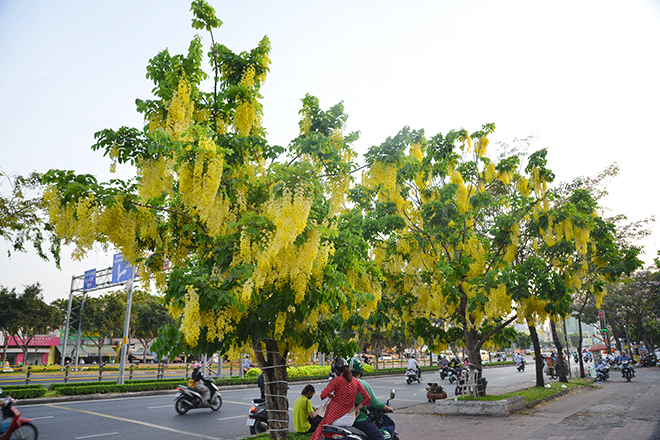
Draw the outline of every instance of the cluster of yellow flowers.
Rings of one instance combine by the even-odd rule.
[[[193,285],[186,286],[187,292],[185,296],[185,306],[180,329],[184,337],[185,343],[191,346],[196,346],[199,337],[201,324],[201,318],[199,306],[199,297]]]
[[[465,213],[469,211],[471,205],[469,200],[470,192],[467,187],[464,183],[462,175],[459,171],[454,169],[450,171],[449,175],[451,183],[456,184],[458,187],[456,194],[456,200],[458,208],[460,213]]]
[[[171,136],[174,141],[184,140],[182,137],[183,133],[189,128],[193,120],[194,106],[194,102],[191,100],[189,83],[184,78],[180,79],[177,91],[173,95],[171,102],[170,102],[165,123],[165,130]]]
[[[159,197],[164,192],[172,194],[173,177],[172,165],[165,157],[161,156],[155,160],[146,160],[142,159],[138,160],[137,172],[140,182],[138,189],[138,193],[142,202],[145,203],[153,197]]]

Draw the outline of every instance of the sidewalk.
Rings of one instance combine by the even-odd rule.
[[[465,416],[441,416],[434,413],[434,403],[427,403],[402,409],[393,415],[399,437],[403,440],[434,440],[450,435],[461,440],[558,440],[562,439],[651,440],[660,440],[660,369],[640,369],[631,383],[625,382],[616,371],[611,374],[611,379],[598,388],[586,388],[540,406],[504,418]]]

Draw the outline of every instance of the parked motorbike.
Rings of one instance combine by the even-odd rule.
[[[249,411],[246,424],[249,428],[250,434],[252,435],[268,432],[268,420],[267,407],[264,399],[258,398],[253,400],[252,405]]]
[[[634,375],[632,368],[629,361],[623,361],[621,367],[621,371],[624,378],[625,378],[629,383]]]
[[[416,381],[419,383],[421,383],[419,375],[417,370],[413,369],[408,369],[405,374],[407,384],[411,384],[412,382]]]
[[[2,428],[0,432],[0,436],[1,440],[16,439],[37,440],[38,436],[38,431],[33,420],[23,417],[21,415],[20,411],[14,406],[15,400],[10,395],[5,398],[0,400],[0,404],[2,407],[2,413],[3,417],[2,424]],[[2,393],[2,389],[0,387],[0,394]]]
[[[368,440],[368,436],[363,432],[354,426],[346,427],[341,427],[330,425],[324,425],[321,436],[322,439],[347,440]],[[369,416],[380,430],[386,440],[399,440],[398,434],[395,430],[395,422],[387,415],[381,411],[368,407]],[[390,402],[395,396],[395,390],[391,389],[389,398],[385,404],[389,406]]]
[[[436,400],[445,399],[447,398],[447,394],[442,386],[436,383],[432,382],[427,384],[430,385],[426,388],[427,392],[427,398],[428,402],[435,402]]]
[[[640,366],[643,367],[651,367],[656,366],[657,362],[653,354],[646,354],[648,355],[640,356]]]
[[[210,405],[206,405],[203,401],[201,392],[197,389],[182,385],[177,386],[177,393],[175,396],[175,410],[182,415],[186,414],[190,409],[205,408],[210,408],[214,411],[219,410],[222,405],[222,399],[218,388],[212,380],[207,378],[202,378],[203,382],[210,389]]]

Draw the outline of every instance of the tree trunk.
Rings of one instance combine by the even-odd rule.
[[[535,355],[536,387],[544,387],[544,383],[543,368],[544,364],[541,352],[538,334],[534,326],[528,323],[528,327],[530,332],[530,336],[533,344]]]
[[[470,369],[478,369],[478,378],[482,377],[482,362],[480,353],[481,343],[479,340],[478,334],[476,329],[473,328],[464,332],[466,345],[465,346],[466,350]]]
[[[257,340],[253,340],[253,348],[258,364],[264,375],[266,404],[268,410],[269,434],[271,439],[285,439],[289,431],[289,425],[288,414],[289,406],[287,397],[288,383],[288,379],[286,367],[286,358],[280,353],[277,341],[270,339]],[[265,353],[263,349],[265,346]]]
[[[557,363],[559,379],[559,382],[568,383],[566,371],[566,364],[564,361],[563,346],[560,339],[557,334],[556,327],[554,321],[550,320],[551,331],[554,343],[557,350]]]
[[[586,378],[582,353],[582,323],[581,319],[582,313],[584,306],[583,306],[579,313],[577,318],[578,322],[579,339],[578,340],[578,358],[580,373],[580,378]]]

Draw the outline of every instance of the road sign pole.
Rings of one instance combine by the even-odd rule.
[[[126,287],[127,287],[127,303],[121,350],[119,372],[117,382],[118,385],[124,385],[124,372],[125,364],[129,342],[128,338],[129,334],[130,317],[131,311],[132,293],[135,274],[134,268],[131,268],[131,275]]]

